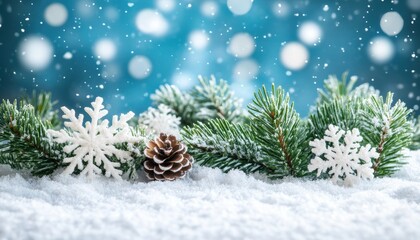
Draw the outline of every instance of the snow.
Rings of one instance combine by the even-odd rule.
[[[420,152],[410,152],[410,162],[395,177],[364,181],[351,188],[336,186],[325,180],[313,181],[290,179],[274,182],[267,181],[261,176],[248,176],[236,170],[225,175],[218,170],[200,167],[195,167],[188,178],[172,182],[136,182],[116,181],[100,176],[92,180],[62,175],[40,178],[33,178],[24,173],[17,173],[5,167],[0,168],[0,238],[11,239],[172,239],[276,239],[360,239],[420,239]]]

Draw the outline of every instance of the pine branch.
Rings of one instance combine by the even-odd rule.
[[[226,172],[232,169],[239,169],[246,173],[261,172],[271,176],[275,171],[275,167],[274,162],[269,160],[261,151],[256,142],[256,135],[251,131],[249,126],[243,125],[238,125],[231,123],[224,119],[214,119],[205,124],[200,122],[191,127],[186,127],[182,132],[183,139],[188,147],[191,154],[199,164],[211,167],[216,167],[221,169]]]
[[[117,148],[122,150],[131,152],[132,159],[121,164],[120,168],[123,172],[123,177],[129,180],[133,180],[138,178],[137,172],[142,168],[142,164],[145,159],[145,155],[144,155],[143,151],[146,147],[145,141],[154,137],[147,134],[145,129],[138,126],[134,128],[133,127],[131,132],[134,137],[138,137],[144,139],[134,144],[130,144],[116,145]],[[114,162],[119,161],[113,155],[112,157]]]
[[[360,128],[360,121],[359,116],[363,106],[363,98],[357,98],[351,99],[347,97],[338,97],[325,102],[319,106],[310,114],[308,119],[309,131],[309,137],[311,141],[317,138],[322,138],[326,129],[327,129],[330,124],[337,126],[341,129],[345,130],[350,130],[354,128]]]
[[[230,91],[229,86],[227,82],[223,80],[217,82],[214,76],[211,76],[210,80],[207,80],[200,76],[199,77],[200,85],[195,87],[191,94],[194,98],[200,108],[197,114],[202,120],[219,118],[224,119],[234,123],[242,121],[243,112],[242,105],[242,100],[234,97],[234,93]]]
[[[298,114],[294,109],[294,104],[290,102],[289,96],[284,94],[284,90],[279,87],[276,89],[273,83],[271,93],[268,93],[264,86],[256,93],[253,102],[249,107],[249,112],[252,117],[251,122],[253,131],[256,136],[256,140],[261,147],[263,153],[271,158],[276,160],[277,168],[277,177],[282,177],[290,175],[295,176],[303,176],[307,174],[307,165],[309,160],[310,152],[305,130]]]
[[[42,92],[38,94],[34,91],[32,94],[32,97],[26,97],[22,98],[23,104],[29,104],[33,106],[36,115],[41,118],[41,120],[45,121],[49,121],[51,124],[52,128],[58,128],[61,124],[60,117],[59,119],[58,112],[54,107],[57,103],[57,101],[53,101],[52,98],[52,93]]]
[[[357,76],[351,76],[349,82],[347,82],[348,72],[344,72],[341,78],[341,82],[336,75],[331,75],[324,81],[324,85],[325,91],[321,89],[317,89],[318,93],[317,106],[321,106],[322,104],[327,103],[335,99],[344,97],[348,97],[348,99],[363,98],[368,98],[373,95],[379,96],[379,91],[374,88],[367,83],[361,85],[355,88],[354,87],[358,79]]]
[[[192,96],[188,93],[184,93],[177,87],[173,85],[162,85],[151,97],[155,104],[156,105],[164,104],[173,110],[177,116],[181,118],[181,124],[185,126],[186,125],[191,125],[196,122],[200,120],[196,115],[197,109],[199,108],[196,103]]]
[[[420,149],[420,116],[418,116],[416,120],[414,117],[411,122],[413,131],[411,132],[413,133],[411,145],[410,143],[409,148],[411,150],[416,150]]]
[[[392,107],[393,98],[393,94],[389,92],[385,100],[381,97],[373,96],[370,99],[365,105],[361,114],[362,123],[360,129],[365,142],[370,144],[374,147],[376,147],[380,156],[372,162],[375,175],[380,177],[385,176],[390,176],[400,168],[404,163],[404,156],[401,151],[402,149],[407,147],[410,145],[412,138],[412,124],[406,119],[411,112],[400,100]]]
[[[41,176],[50,174],[61,165],[60,146],[48,143],[46,130],[52,127],[49,121],[43,121],[35,111],[32,105],[25,104],[23,100],[18,106],[16,100],[13,104],[4,100],[0,105],[0,164],[7,164],[16,169],[26,169],[31,170],[32,174],[37,176]]]
[[[244,118],[244,112],[242,108],[242,103],[241,99],[235,98],[226,81],[222,80],[218,81],[217,82],[213,75],[210,80],[206,80],[200,76],[199,79],[200,85],[195,87],[193,90],[187,93],[183,92],[175,86],[171,85],[165,85],[160,87],[151,97],[155,104],[155,105],[164,104],[173,110],[179,118],[181,116],[181,124],[184,126],[190,126],[194,123],[199,122],[205,122],[217,118],[226,119],[232,122],[243,122]]]

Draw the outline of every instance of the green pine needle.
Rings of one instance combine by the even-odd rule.
[[[250,127],[245,125],[234,124],[224,119],[214,119],[205,124],[200,122],[191,127],[184,128],[182,132],[183,139],[189,148],[189,152],[199,164],[206,166],[219,168],[226,172],[235,169],[239,169],[247,173],[257,172],[272,173],[274,168],[267,163],[267,159],[263,154],[255,139],[256,135],[252,132]]]
[[[412,138],[412,142],[409,147],[410,150],[416,150],[420,149],[420,116],[418,116],[417,119],[413,118],[411,122],[412,124],[413,134]]]
[[[13,104],[4,100],[0,105],[0,164],[7,164],[16,169],[30,169],[33,175],[38,176],[49,175],[56,169],[61,166],[62,155],[60,146],[52,144],[48,141],[46,131],[47,129],[52,127],[49,121],[45,121],[41,119],[39,112],[36,112],[32,105],[27,104],[23,101],[18,105],[16,100]]]
[[[381,177],[384,176],[389,176],[396,172],[405,162],[405,158],[402,152],[402,148],[406,148],[410,145],[412,138],[412,124],[407,120],[411,110],[408,109],[403,102],[398,101],[392,106],[393,98],[393,94],[388,92],[385,102],[382,97],[372,96],[363,106],[363,110],[360,115],[361,119],[361,125],[360,130],[365,142],[371,144],[374,148],[375,146],[380,156],[372,162],[375,176]]]
[[[199,122],[205,122],[217,118],[226,119],[232,122],[242,122],[244,118],[244,114],[242,106],[242,100],[235,97],[227,82],[223,80],[217,81],[213,75],[208,81],[200,76],[199,79],[199,85],[194,87],[190,92],[183,92],[175,86],[171,85],[165,85],[160,87],[151,97],[155,104],[156,105],[163,104],[172,109],[181,120],[181,126],[190,126],[194,123]]]
[[[264,154],[275,160],[277,166],[276,173],[279,178],[290,175],[299,177],[307,175],[307,165],[309,160],[310,152],[308,142],[306,138],[306,130],[302,127],[301,120],[298,113],[294,110],[294,104],[290,102],[290,98],[279,86],[277,89],[273,83],[270,93],[264,86],[254,94],[254,98],[253,103],[249,105],[249,112],[251,116],[251,122],[253,131],[256,136],[256,139]]]

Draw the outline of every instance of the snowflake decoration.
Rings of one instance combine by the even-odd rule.
[[[316,139],[310,142],[310,146],[312,147],[312,152],[316,155],[314,159],[312,159],[308,167],[309,172],[317,170],[317,176],[319,177],[321,173],[326,173],[330,176],[332,181],[337,184],[343,181],[345,185],[352,185],[360,179],[370,179],[374,178],[371,158],[378,158],[379,154],[369,144],[361,147],[360,143],[363,139],[360,135],[358,128],[346,132],[333,125],[329,125],[328,129],[325,131],[325,135],[323,139]],[[344,135],[344,143],[340,143],[340,142]]]
[[[121,179],[122,171],[117,168],[123,163],[132,159],[129,151],[118,149],[116,145],[125,143],[132,144],[138,142],[140,139],[132,135],[131,127],[126,123],[135,115],[132,111],[127,114],[121,114],[119,120],[117,116],[113,116],[112,125],[108,126],[108,120],[99,121],[109,112],[102,106],[103,100],[101,97],[97,97],[95,101],[91,103],[93,108],[88,107],[84,108],[85,112],[90,116],[91,120],[86,122],[84,127],[83,124],[84,115],[80,114],[77,119],[74,111],[64,107],[61,108],[64,113],[63,118],[68,120],[63,124],[68,128],[57,131],[48,129],[48,133],[54,142],[67,144],[62,150],[70,155],[62,161],[69,164],[63,172],[69,174],[73,173],[76,167],[81,170],[81,174],[90,177],[96,174],[102,174],[101,166],[105,171],[105,176]],[[110,159],[113,155],[120,162],[115,162]]]
[[[161,133],[164,133],[168,135],[175,135],[178,139],[180,135],[179,131],[180,125],[180,118],[175,116],[172,109],[163,104],[160,104],[157,109],[151,107],[146,111],[139,116],[139,125],[147,127],[146,128],[147,133],[157,135]]]

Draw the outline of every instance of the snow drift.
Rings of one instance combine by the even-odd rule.
[[[188,178],[173,182],[147,182],[141,181],[132,183],[99,177],[92,180],[59,175],[51,178],[35,178],[22,173],[17,173],[5,167],[0,167],[0,239],[280,239],[420,239],[420,152],[411,152],[409,162],[399,173],[392,178],[375,179],[371,181],[364,181],[350,188],[337,186],[326,180],[308,181],[290,178],[275,182],[269,181],[258,175],[248,176],[236,170],[225,174],[216,169],[195,167]]]

